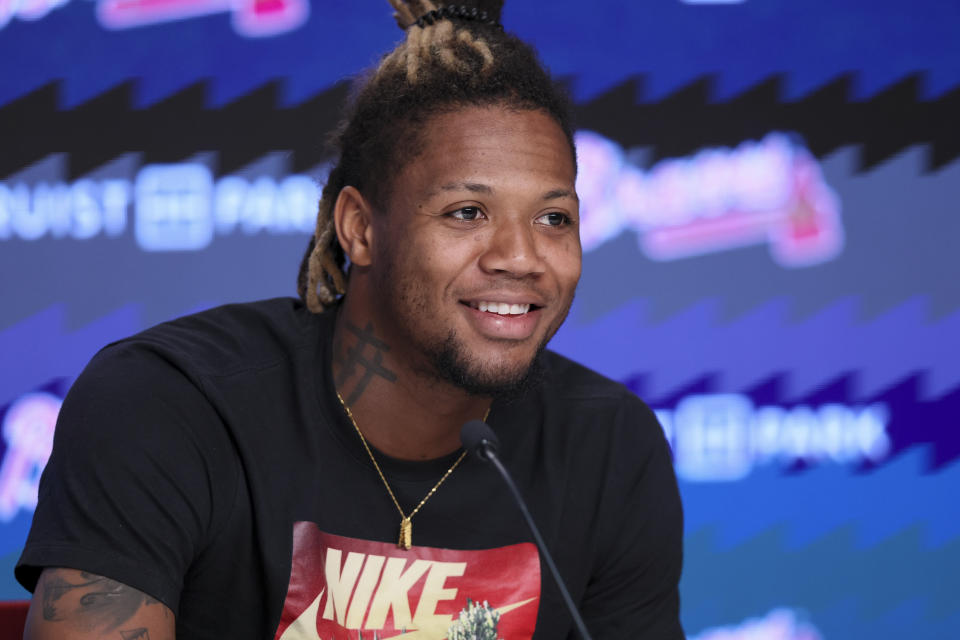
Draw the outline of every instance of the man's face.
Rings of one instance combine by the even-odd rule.
[[[494,396],[522,382],[538,352],[555,333],[568,312],[580,274],[579,210],[575,187],[575,170],[568,141],[558,124],[543,111],[514,111],[493,106],[465,108],[433,117],[423,127],[423,151],[403,167],[395,177],[387,209],[374,217],[374,246],[371,273],[377,298],[374,312],[396,358],[407,358],[409,365],[474,393]]]

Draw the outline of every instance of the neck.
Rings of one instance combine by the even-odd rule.
[[[336,320],[334,333],[333,378],[336,389],[349,408],[358,427],[369,444],[387,455],[404,460],[423,460],[441,457],[460,448],[460,429],[465,422],[484,417],[491,404],[491,398],[473,396],[454,386],[423,374],[422,369],[402,360],[401,350],[376,325],[372,318],[351,307],[349,300],[343,300]]]

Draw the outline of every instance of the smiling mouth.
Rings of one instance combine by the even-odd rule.
[[[472,301],[464,303],[469,306],[482,312],[486,312],[506,316],[516,316],[523,315],[540,307],[525,302],[520,304],[492,301]]]

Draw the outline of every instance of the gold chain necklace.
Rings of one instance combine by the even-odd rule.
[[[459,456],[413,510],[408,515],[404,513],[391,487],[374,456],[349,407],[343,399],[338,390],[334,390],[340,403],[358,435],[372,463],[401,517],[398,547],[408,550],[412,547],[412,519],[467,455],[466,450]],[[490,409],[489,406],[482,420],[486,421],[489,415]]]

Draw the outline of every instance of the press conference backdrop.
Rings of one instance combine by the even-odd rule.
[[[532,42],[575,97],[585,273],[572,312],[552,347],[628,385],[654,406],[673,449],[686,511],[686,566],[681,586],[683,623],[693,639],[828,640],[960,637],[960,251],[960,46],[960,4],[933,0],[675,0],[513,2],[506,7],[504,23]],[[0,3],[0,449],[0,597],[26,598],[11,572],[26,536],[61,399],[88,359],[104,344],[161,321],[224,302],[291,294],[329,158],[324,141],[349,90],[344,78],[366,68],[399,37],[383,0],[8,0]]]

